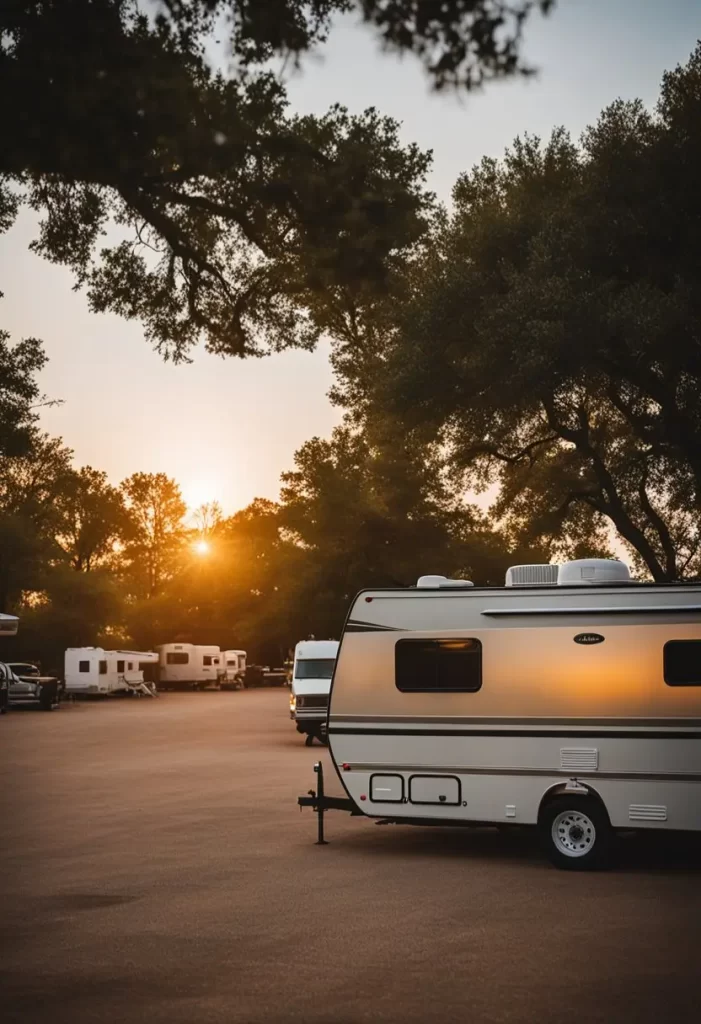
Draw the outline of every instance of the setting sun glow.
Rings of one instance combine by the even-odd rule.
[[[197,541],[193,544],[193,548],[196,553],[201,556],[207,555],[210,551],[210,545],[206,540],[202,539]]]

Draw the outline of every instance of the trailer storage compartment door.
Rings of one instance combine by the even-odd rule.
[[[402,776],[397,774],[373,774],[370,778],[370,800],[374,802],[397,803],[403,802],[404,796],[404,780]]]
[[[426,775],[412,775],[409,780],[409,802],[416,804],[459,805],[461,801],[460,786],[460,780],[454,776]]]

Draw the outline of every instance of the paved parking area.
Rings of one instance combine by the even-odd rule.
[[[625,843],[621,866],[607,874],[558,873],[541,859],[530,833],[381,826],[334,812],[328,816],[329,847],[315,847],[315,817],[296,808],[296,797],[315,783],[312,768],[323,748],[306,749],[287,716],[287,689],[232,693],[168,694],[156,700],[116,700],[63,707],[58,713],[13,712],[0,720],[0,822],[2,826],[0,889],[0,995],[4,1021],[26,1024],[132,1024],[236,1024],[396,1022],[487,1022],[696,1024],[701,1018],[697,979],[701,955],[701,844],[668,838]],[[339,787],[329,764],[329,785]]]

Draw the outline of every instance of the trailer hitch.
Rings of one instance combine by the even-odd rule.
[[[328,845],[324,837],[324,815],[326,811],[334,809],[345,810],[351,813],[358,813],[350,798],[329,796],[325,795],[323,764],[317,761],[314,766],[314,770],[318,777],[317,790],[309,790],[307,795],[298,797],[298,803],[300,810],[304,807],[310,807],[317,815],[318,836],[316,845]]]

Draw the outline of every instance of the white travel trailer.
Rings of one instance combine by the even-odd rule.
[[[331,640],[322,641],[308,640],[296,644],[290,698],[290,716],[296,723],[297,731],[307,735],[306,744],[312,745],[315,735],[320,741],[325,739],[330,689],[339,643]]]
[[[246,662],[247,652],[240,650],[228,650],[221,653],[220,678],[220,684],[223,689],[240,689],[244,687],[245,683]]]
[[[333,806],[394,822],[421,824],[537,824],[551,860],[559,866],[575,870],[604,864],[615,830],[701,830],[701,584],[633,583],[623,562],[588,560],[547,567],[513,567],[503,588],[483,588],[437,576],[420,578],[416,589],[363,591],[353,602],[344,630],[332,686],[328,726],[331,756],[348,798],[323,798],[323,773],[317,795],[299,801],[322,811]]]
[[[159,685],[161,689],[201,689],[213,684],[218,685],[221,667],[221,652],[219,646],[170,643],[158,646],[159,658]]]
[[[92,647],[66,649],[64,660],[65,682],[65,692],[70,695],[107,695],[112,693],[134,691],[152,696],[156,694],[155,687],[145,681],[144,672],[149,672],[150,667],[158,663],[158,655],[153,652],[123,651],[113,651]]]

